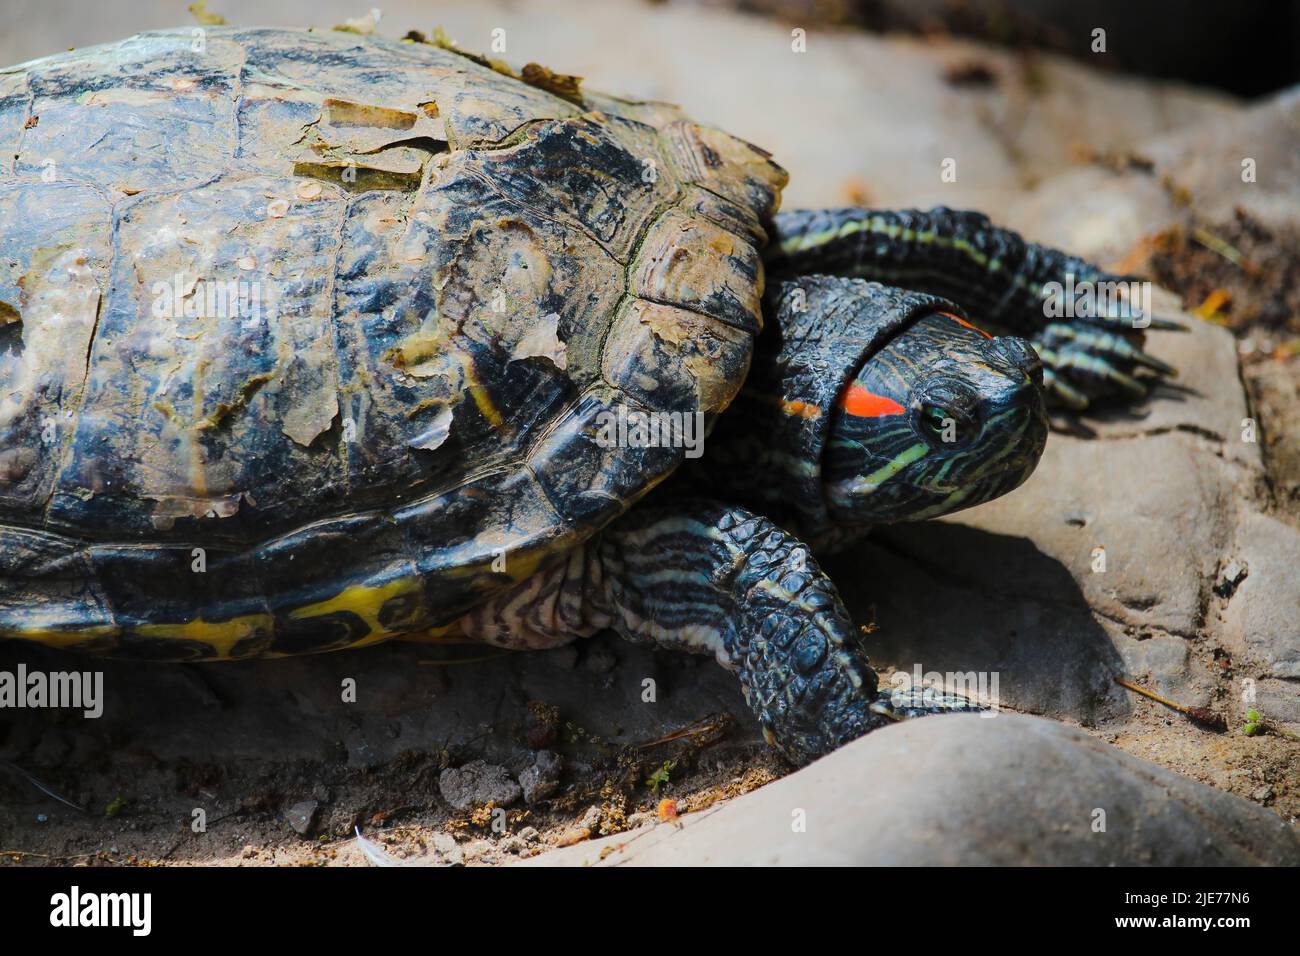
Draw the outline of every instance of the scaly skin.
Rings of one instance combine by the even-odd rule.
[[[836,588],[802,542],[767,519],[741,508],[698,497],[670,497],[660,503],[635,509],[578,550],[565,566],[535,578],[470,613],[459,625],[467,637],[504,646],[548,647],[609,628],[627,640],[683,651],[712,654],[738,677],[746,701],[762,727],[765,739],[795,764],[803,765],[872,730],[909,717],[981,709],[964,698],[915,687],[903,694],[880,687]]]
[[[1044,285],[1052,281],[1065,285],[1069,274],[1075,283],[1132,282],[1134,277],[1109,273],[1083,259],[1027,241],[1011,230],[996,227],[982,214],[939,207],[928,211],[910,210],[897,211],[854,208],[784,212],[776,215],[773,241],[765,255],[771,275],[823,273],[866,278],[948,297],[970,310],[979,323],[1031,339],[1044,363],[1044,387],[1055,402],[1080,411],[1105,398],[1131,399],[1147,394],[1147,380],[1134,374],[1143,368],[1160,375],[1174,375],[1174,369],[1142,351],[1142,333],[1120,314],[1049,319],[1044,307]],[[1177,324],[1152,318],[1148,328],[1178,328]]]
[[[872,524],[946,513],[1007,492],[1033,471],[1046,435],[1037,360],[1022,339],[992,339],[975,330],[945,300],[848,277],[806,276],[773,285],[766,310],[771,325],[759,343],[744,395],[707,441],[704,458],[654,500],[622,516],[556,568],[471,612],[460,624],[467,636],[506,646],[544,647],[608,628],[631,640],[713,655],[735,672],[768,740],[795,763],[804,763],[896,718],[974,708],[962,697],[926,698],[924,688],[898,699],[881,693],[846,609],[804,542],[821,548],[844,543]],[[930,411],[957,422],[951,444],[934,432]],[[861,389],[876,390],[863,408]],[[741,503],[719,504],[717,493]]]
[[[636,510],[601,534],[592,551],[603,571],[598,584],[587,591],[596,617],[626,638],[690,650],[712,650],[739,678],[747,704],[758,719],[767,740],[795,764],[805,764],[870,731],[907,716],[979,709],[963,698],[911,696],[895,704],[888,692],[881,692],[850,617],[834,587],[803,543],[762,516],[704,499],[689,499]],[[674,580],[663,580],[667,568]]]

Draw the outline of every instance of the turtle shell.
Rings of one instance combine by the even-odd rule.
[[[245,657],[349,647],[450,625],[470,608],[545,567],[613,519],[679,465],[681,448],[611,446],[602,425],[623,411],[717,414],[741,386],[760,324],[762,222],[774,211],[786,175],[760,149],[687,119],[674,107],[580,92],[573,80],[530,65],[521,76],[445,45],[276,29],[204,29],[153,33],[0,71],[0,213],[0,635],[150,659]]]

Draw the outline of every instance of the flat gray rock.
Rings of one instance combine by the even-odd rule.
[[[993,718],[959,715],[914,720],[873,733],[796,773],[720,807],[685,817],[681,825],[662,823],[544,854],[526,862],[530,865],[1256,865],[1300,865],[1300,839],[1292,826],[1253,804],[1132,757],[1077,730],[1050,721],[1002,713]]]
[[[449,768],[441,772],[439,780],[439,789],[443,797],[457,810],[467,810],[490,803],[503,807],[508,806],[518,801],[523,794],[520,787],[505,768],[478,759],[458,768]]]

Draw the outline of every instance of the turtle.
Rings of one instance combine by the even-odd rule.
[[[780,212],[786,173],[769,153],[664,103],[607,96],[533,63],[518,71],[435,36],[393,40],[347,32],[223,27],[149,33],[0,70],[0,229],[0,636],[139,660],[233,661],[360,647],[392,639],[483,642],[514,650],[552,647],[605,630],[667,648],[710,654],[733,671],[769,743],[802,764],[892,720],[979,706],[958,696],[883,693],[851,618],[816,556],[852,544],[873,525],[945,515],[1012,491],[1032,473],[1049,433],[1046,408],[1136,397],[1173,369],[1144,352],[1140,324],[1113,311],[1050,319],[1043,292],[1055,281],[1125,279],[965,212],[844,209]]]

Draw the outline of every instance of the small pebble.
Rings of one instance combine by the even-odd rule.
[[[519,781],[526,803],[531,805],[552,795],[558,787],[561,768],[561,761],[558,756],[548,750],[541,750],[536,754],[533,765],[525,769],[519,776]]]
[[[435,833],[430,841],[433,852],[440,863],[451,866],[460,866],[464,864],[465,858],[465,851],[450,834],[442,833]]]
[[[314,800],[299,802],[290,807],[286,814],[286,818],[292,829],[300,835],[307,836],[311,831],[314,825],[319,808],[319,804]]]

